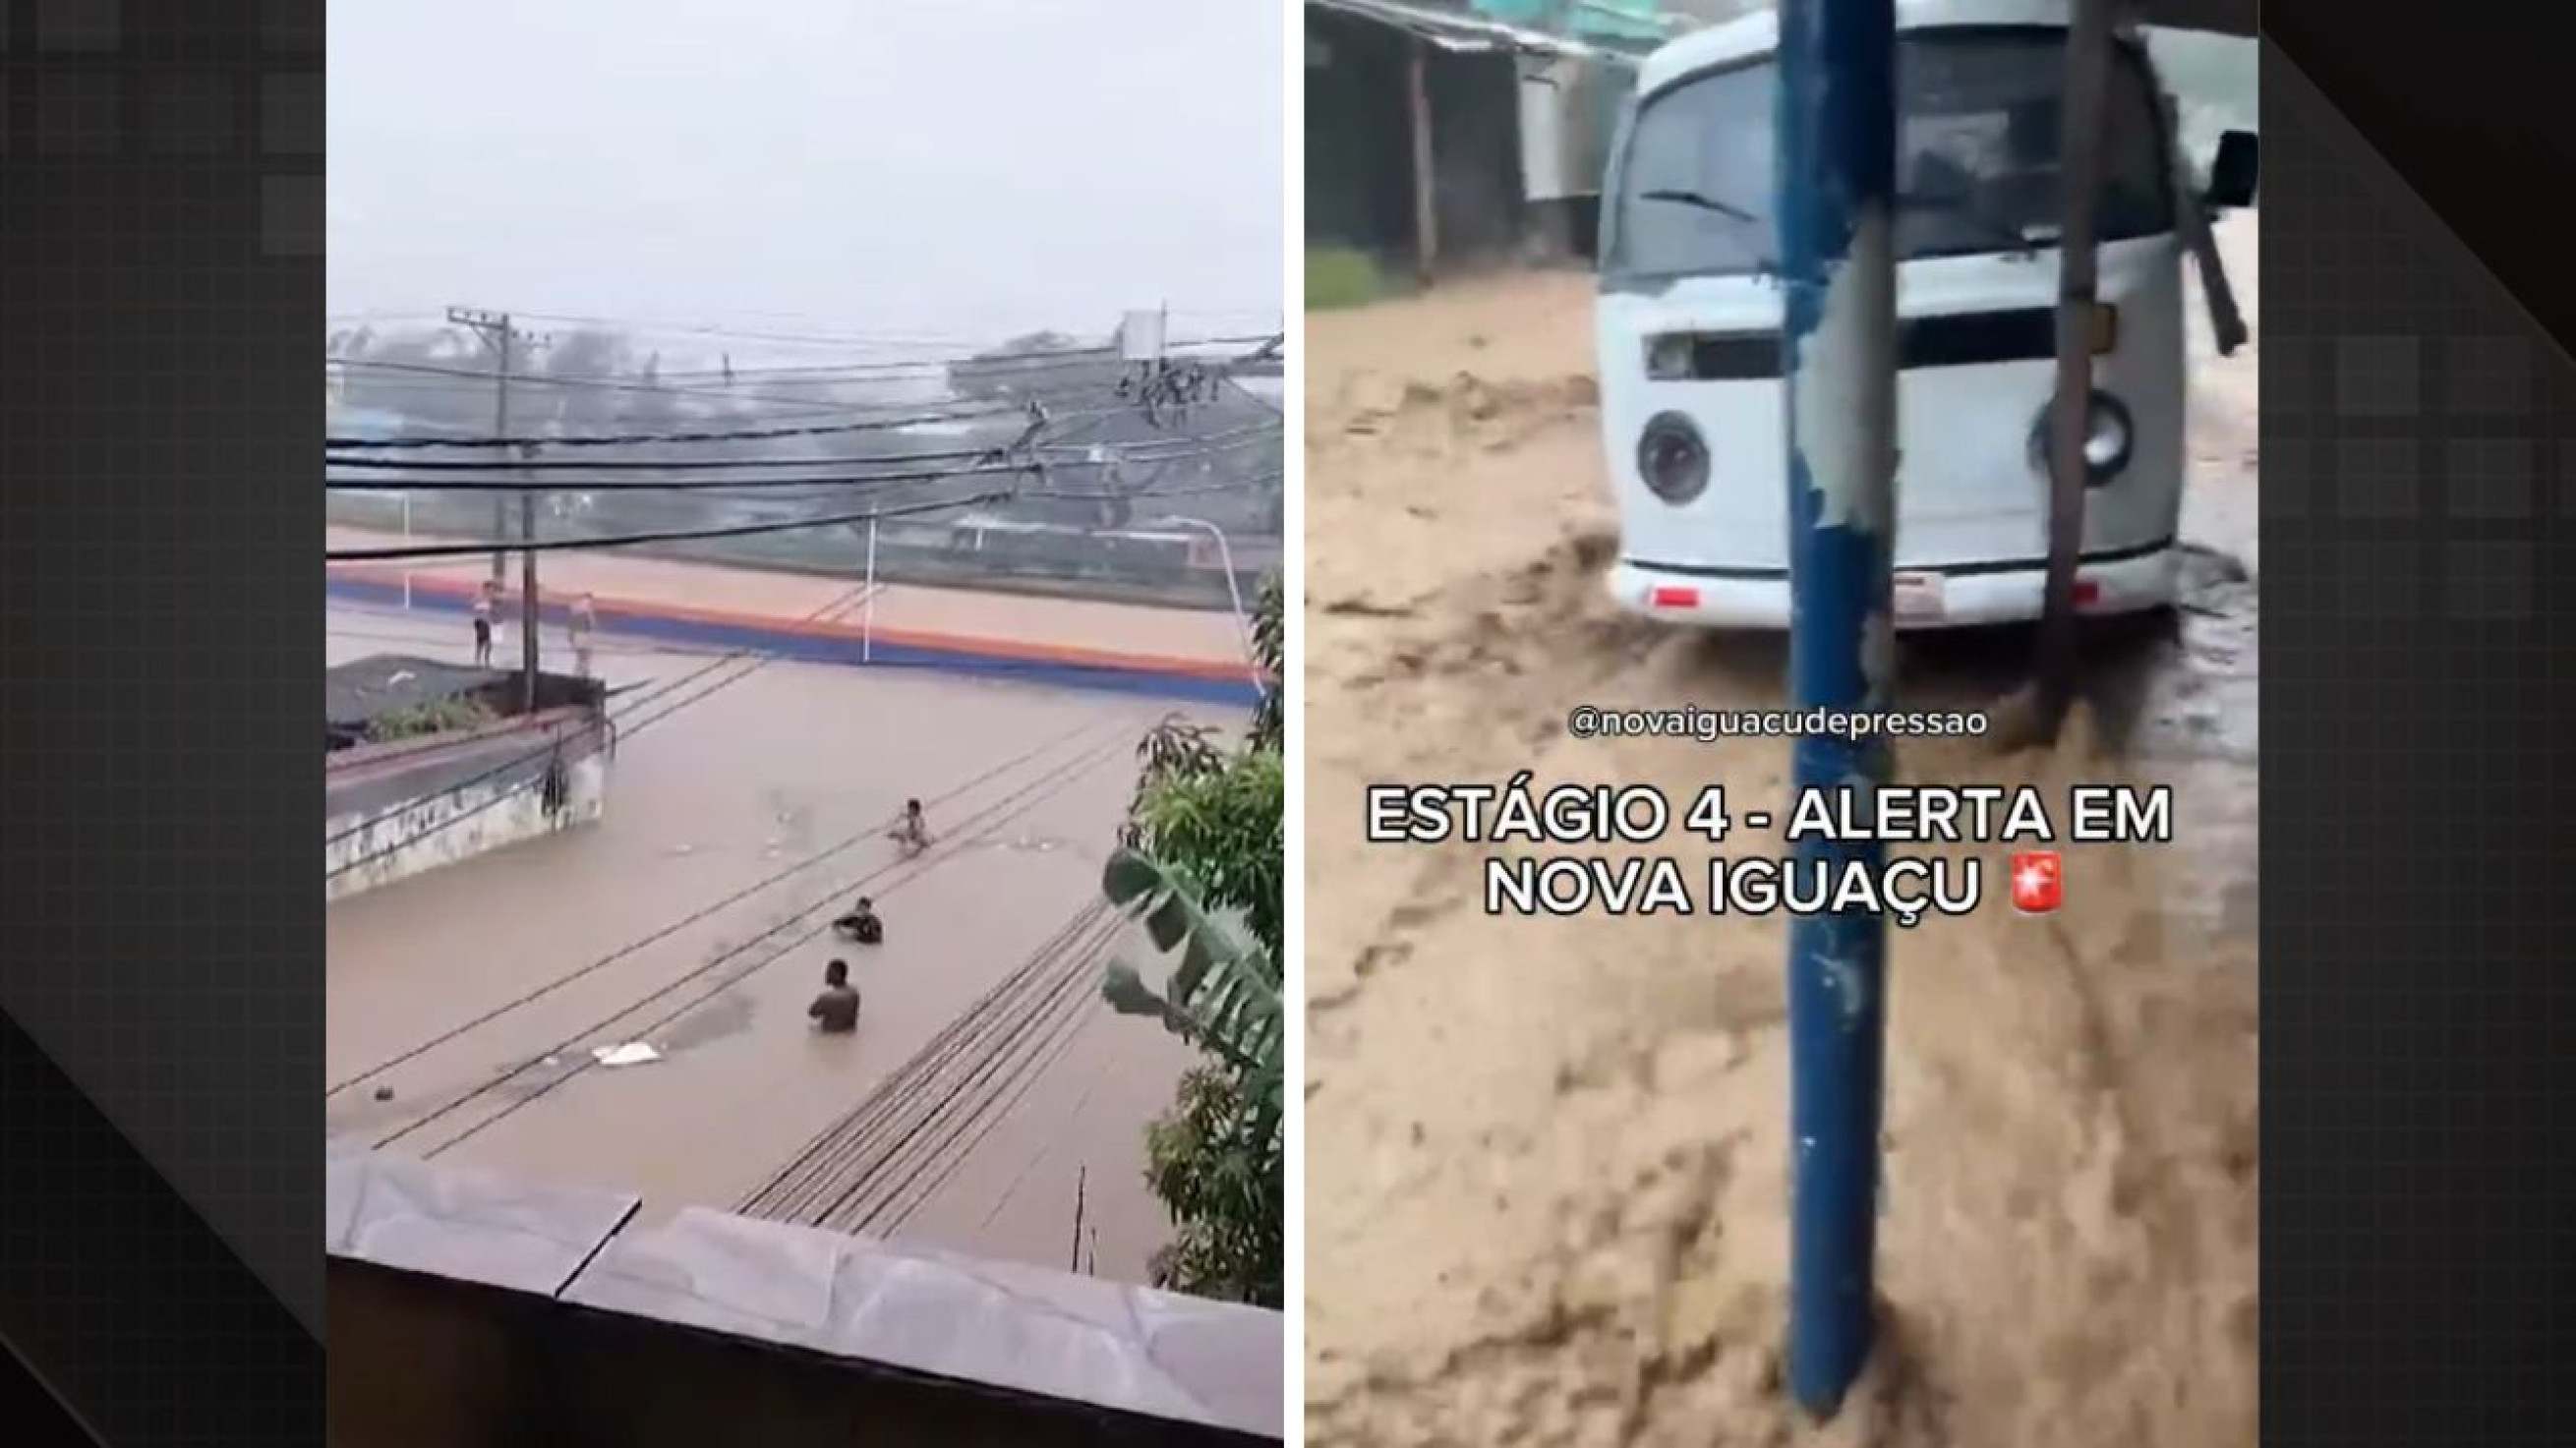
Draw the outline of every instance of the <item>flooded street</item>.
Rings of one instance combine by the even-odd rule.
[[[1981,859],[1990,885],[1976,913],[1892,934],[1880,1288],[1888,1304],[1882,1346],[1842,1415],[1822,1431],[1800,1428],[1779,1383],[1787,1258],[1785,920],[1488,917],[1476,850],[1366,844],[1363,787],[1386,782],[1645,783],[1680,801],[1715,782],[1733,799],[1787,799],[1788,746],[1779,741],[1572,740],[1563,725],[1571,708],[1770,707],[1783,699],[1781,641],[1678,630],[1616,612],[1600,581],[1617,548],[1591,376],[1591,280],[1558,273],[1449,284],[1426,296],[1310,319],[1307,436],[1308,896],[1336,906],[1308,916],[1308,1438],[1317,1443],[2033,1445],[2250,1443],[2257,1422],[2257,347],[2219,362],[2194,314],[2187,598],[2170,621],[2093,629],[2085,694],[2058,745],[2006,755],[1972,741],[1908,740],[1896,752],[1902,781],[2036,785],[2058,800],[2076,782],[2174,786],[2173,845],[2066,845],[2066,905],[2051,917],[2019,917],[2002,898],[2003,846],[1930,850]],[[1900,708],[1986,707],[2023,678],[2028,630],[1983,630],[1903,641]],[[2259,345],[2253,215],[2222,226],[2221,243]],[[1725,854],[1779,853],[1777,832],[1737,829]]]
[[[617,703],[621,729],[604,822],[363,894],[328,910],[328,1078],[336,1086],[483,1016],[491,1018],[330,1098],[333,1137],[533,1177],[640,1192],[648,1221],[690,1204],[732,1209],[1000,984],[1098,894],[1099,871],[1134,782],[1134,742],[1168,707],[1155,701],[897,669],[870,671],[775,662],[709,677],[739,679],[686,704]],[[1167,1224],[1142,1180],[1144,1123],[1165,1106],[1192,1053],[1151,1023],[1114,1016],[1088,984],[997,1044],[991,1079],[930,1118],[899,1237],[1061,1268],[1072,1253],[1077,1185],[1084,1199],[1084,1256],[1102,1276],[1139,1282]],[[462,617],[332,606],[330,662],[390,651],[461,660],[470,654]],[[713,659],[603,634],[597,664],[613,686],[667,686]],[[834,956],[848,958],[865,1010],[854,1038],[815,1035],[804,1014]],[[887,940],[873,949],[805,933],[865,894],[875,897]],[[923,798],[936,845],[909,862],[882,835],[907,796]],[[640,1040],[659,1054],[641,1065],[599,1065],[592,1050]],[[553,982],[595,965],[572,983],[512,1006]],[[747,891],[695,923],[674,924]]]

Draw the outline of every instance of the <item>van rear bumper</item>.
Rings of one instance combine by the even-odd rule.
[[[1606,582],[1613,599],[1626,610],[1670,622],[1727,628],[1785,630],[1790,622],[1790,597],[1786,570],[1697,568],[1623,559],[1610,570]],[[1898,570],[1901,578],[1919,580],[1922,587],[1900,587],[1899,629],[1912,630],[2030,621],[2041,614],[2045,577],[2045,560],[2018,561]],[[2158,543],[2085,555],[2079,561],[2076,584],[2078,612],[2089,615],[2132,613],[2167,606],[2174,601],[2178,554],[2172,539]]]

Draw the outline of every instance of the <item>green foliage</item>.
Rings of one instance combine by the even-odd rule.
[[[1378,300],[1387,288],[1378,267],[1366,253],[1343,247],[1309,247],[1305,259],[1305,302],[1309,311],[1357,307]]]
[[[1120,961],[1109,968],[1103,994],[1121,1013],[1152,1016],[1238,1071],[1271,1078],[1266,1086],[1256,1080],[1253,1094],[1276,1093],[1284,1042],[1278,962],[1271,947],[1244,941],[1204,910],[1191,883],[1172,867],[1149,855],[1123,848],[1113,853],[1103,877],[1107,898],[1143,924],[1155,949],[1177,959],[1161,992],[1149,987],[1134,967]]]
[[[1151,1260],[1157,1286],[1277,1309],[1282,1305],[1282,1166],[1278,1132],[1264,1139],[1246,1127],[1244,1100],[1233,1075],[1200,1067],[1182,1077],[1173,1109],[1147,1129],[1148,1183],[1173,1216],[1174,1236]]]
[[[1122,838],[1102,877],[1106,898],[1138,922],[1171,968],[1159,989],[1124,961],[1108,967],[1102,992],[1114,1010],[1155,1019],[1211,1058],[1183,1079],[1173,1107],[1149,1128],[1147,1179],[1173,1220],[1174,1238],[1155,1260],[1156,1282],[1172,1289],[1275,1306],[1280,1302],[1284,1032],[1283,985],[1284,770],[1280,730],[1284,633],[1277,580],[1265,585],[1254,624],[1256,655],[1266,677],[1265,698],[1239,749],[1222,750],[1206,729],[1174,718],[1163,721],[1139,744],[1140,780]]]
[[[370,722],[366,736],[372,742],[380,743],[479,728],[497,721],[498,716],[480,700],[469,697],[456,697],[433,701],[382,715]]]
[[[1276,955],[1283,945],[1284,761],[1277,749],[1248,749],[1223,758],[1216,767],[1165,777],[1141,797],[1135,817],[1140,847],[1179,878],[1206,909],[1239,914],[1260,946]]]
[[[1250,748],[1280,750],[1284,744],[1283,711],[1285,647],[1283,595],[1279,575],[1273,574],[1265,580],[1252,615],[1254,658],[1262,673],[1262,697],[1247,734]]]
[[[1188,882],[1153,857],[1121,848],[1103,874],[1107,897],[1141,921],[1156,949],[1179,960],[1159,992],[1123,961],[1108,968],[1103,996],[1120,1013],[1151,1017],[1208,1053],[1215,1063],[1186,1074],[1173,1107],[1147,1128],[1147,1181],[1171,1217],[1175,1238],[1154,1257],[1155,1283],[1171,1290],[1277,1306],[1281,1291],[1284,1016],[1277,955],[1243,940],[1201,909]]]
[[[1164,718],[1140,740],[1137,750],[1139,773],[1119,842],[1131,848],[1142,845],[1144,837],[1143,818],[1153,793],[1168,781],[1185,778],[1222,768],[1223,755],[1212,740],[1210,729],[1173,715]]]

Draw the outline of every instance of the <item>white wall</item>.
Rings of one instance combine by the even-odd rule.
[[[606,754],[593,752],[567,761],[568,800],[564,808],[551,814],[544,808],[543,791],[521,779],[496,779],[469,789],[438,794],[419,806],[355,811],[326,821],[326,903],[493,850],[600,820],[604,813],[608,766]],[[349,862],[366,861],[352,870]]]

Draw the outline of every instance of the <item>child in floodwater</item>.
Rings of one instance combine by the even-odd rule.
[[[906,853],[917,853],[928,848],[931,842],[921,801],[916,798],[907,801],[903,815],[889,836],[905,849]]]
[[[860,896],[853,910],[833,922],[835,930],[857,943],[871,946],[881,944],[883,939],[882,921],[874,913],[871,898]]]
[[[834,959],[826,967],[824,989],[809,1007],[809,1016],[824,1033],[854,1033],[860,1010],[860,994],[848,981],[848,967],[845,961]]]

